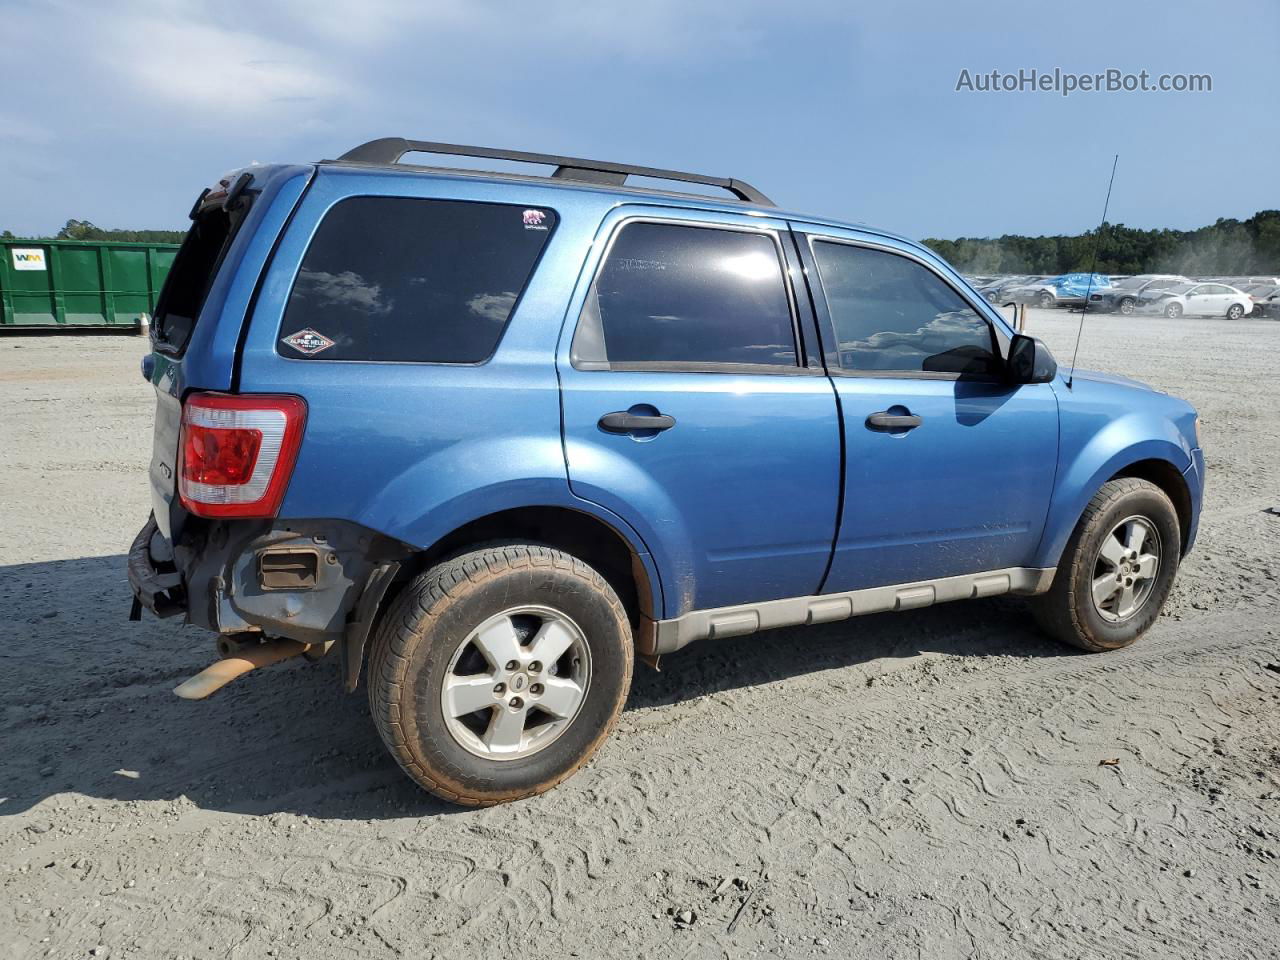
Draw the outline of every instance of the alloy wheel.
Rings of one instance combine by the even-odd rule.
[[[1104,620],[1113,623],[1125,621],[1137,613],[1151,596],[1160,569],[1161,557],[1161,543],[1159,533],[1150,520],[1141,516],[1131,516],[1117,523],[1102,541],[1094,562],[1091,590],[1095,609]]]
[[[546,748],[568,728],[582,707],[590,681],[590,651],[583,633],[565,614],[545,606],[520,606],[495,614],[472,631],[454,653],[442,683],[442,706],[447,730],[458,744],[473,755],[492,760],[513,760],[529,756]]]

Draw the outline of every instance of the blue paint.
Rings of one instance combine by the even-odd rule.
[[[1102,483],[1138,460],[1163,459],[1185,477],[1193,505],[1192,540],[1205,472],[1188,404],[1130,382],[1078,372],[1070,389],[1063,381],[1019,386],[962,379],[829,375],[819,360],[785,375],[760,372],[608,371],[575,368],[569,356],[573,331],[608,239],[621,221],[635,217],[683,220],[768,231],[783,243],[800,327],[812,341],[825,309],[814,271],[812,308],[796,246],[810,234],[874,244],[922,259],[964,293],[1006,346],[1011,333],[1002,317],[929,250],[892,234],[739,204],[545,180],[352,166],[256,167],[255,184],[261,191],[218,276],[184,357],[158,357],[151,377],[159,396],[152,477],[157,517],[166,533],[186,518],[171,501],[180,399],[191,389],[297,394],[309,408],[304,440],[280,517],[348,520],[423,550],[469,521],[518,506],[559,506],[592,514],[629,541],[649,574],[654,612],[669,618],[698,609],[1019,566],[1053,567],[1086,503]],[[556,211],[559,222],[492,358],[480,365],[299,360],[278,353],[281,315],[308,244],[328,209],[352,195],[439,198],[510,203]],[[625,411],[674,416],[677,425],[661,432],[609,433],[596,424],[603,413]],[[865,425],[868,414],[884,411],[919,415],[923,422],[910,431],[874,431]]]

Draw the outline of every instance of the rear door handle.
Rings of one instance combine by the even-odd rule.
[[[913,429],[921,425],[923,419],[917,415],[896,415],[883,411],[870,414],[866,420],[866,425],[869,429],[878,430],[908,430]]]
[[[643,430],[652,430],[661,431],[669,429],[676,424],[675,419],[668,415],[639,415],[630,413],[626,411],[618,411],[605,414],[598,421],[599,428],[612,433],[627,433]]]

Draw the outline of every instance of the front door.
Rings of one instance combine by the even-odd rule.
[[[840,436],[834,391],[819,362],[806,363],[799,306],[788,277],[786,224],[756,217],[726,216],[710,221],[693,212],[621,208],[602,227],[603,250],[588,266],[589,285],[578,293],[559,356],[565,451],[571,491],[620,515],[640,533],[662,573],[666,616],[732,604],[814,594],[822,581],[835,534],[840,478]]]
[[[1184,312],[1188,315],[1197,316],[1207,315],[1214,312],[1214,296],[1211,285],[1202,284],[1189,291],[1185,297],[1186,307]]]
[[[1003,341],[984,305],[969,299],[957,278],[907,246],[864,239],[854,232],[831,234],[824,232],[802,237],[801,246],[813,276],[820,323],[831,342],[826,356],[842,409],[846,448],[843,519],[824,593],[946,577],[1028,565],[1041,538],[1054,481],[1057,452],[1057,401],[1051,384],[1012,386],[1001,379]]]

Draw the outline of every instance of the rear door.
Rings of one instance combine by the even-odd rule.
[[[840,437],[834,390],[816,355],[810,359],[805,345],[814,341],[810,314],[800,314],[789,271],[787,224],[763,217],[626,206],[607,217],[574,301],[558,355],[566,459],[573,493],[622,515],[642,534],[662,573],[667,618],[698,609],[816,593],[824,576],[835,532],[840,478]]]
[[[1055,478],[1058,435],[1058,405],[1051,384],[1010,386],[1000,376],[1006,331],[998,327],[984,303],[969,300],[956,276],[910,248],[854,232],[805,228],[799,245],[811,278],[816,278],[815,299],[828,363],[842,409],[846,446],[844,510],[825,593],[1025,566],[1030,563],[1042,533]]]
[[[1211,316],[1225,316],[1229,308],[1235,303],[1247,303],[1248,299],[1231,286],[1223,284],[1212,284],[1211,289],[1212,297],[1211,308],[1205,312]]]

